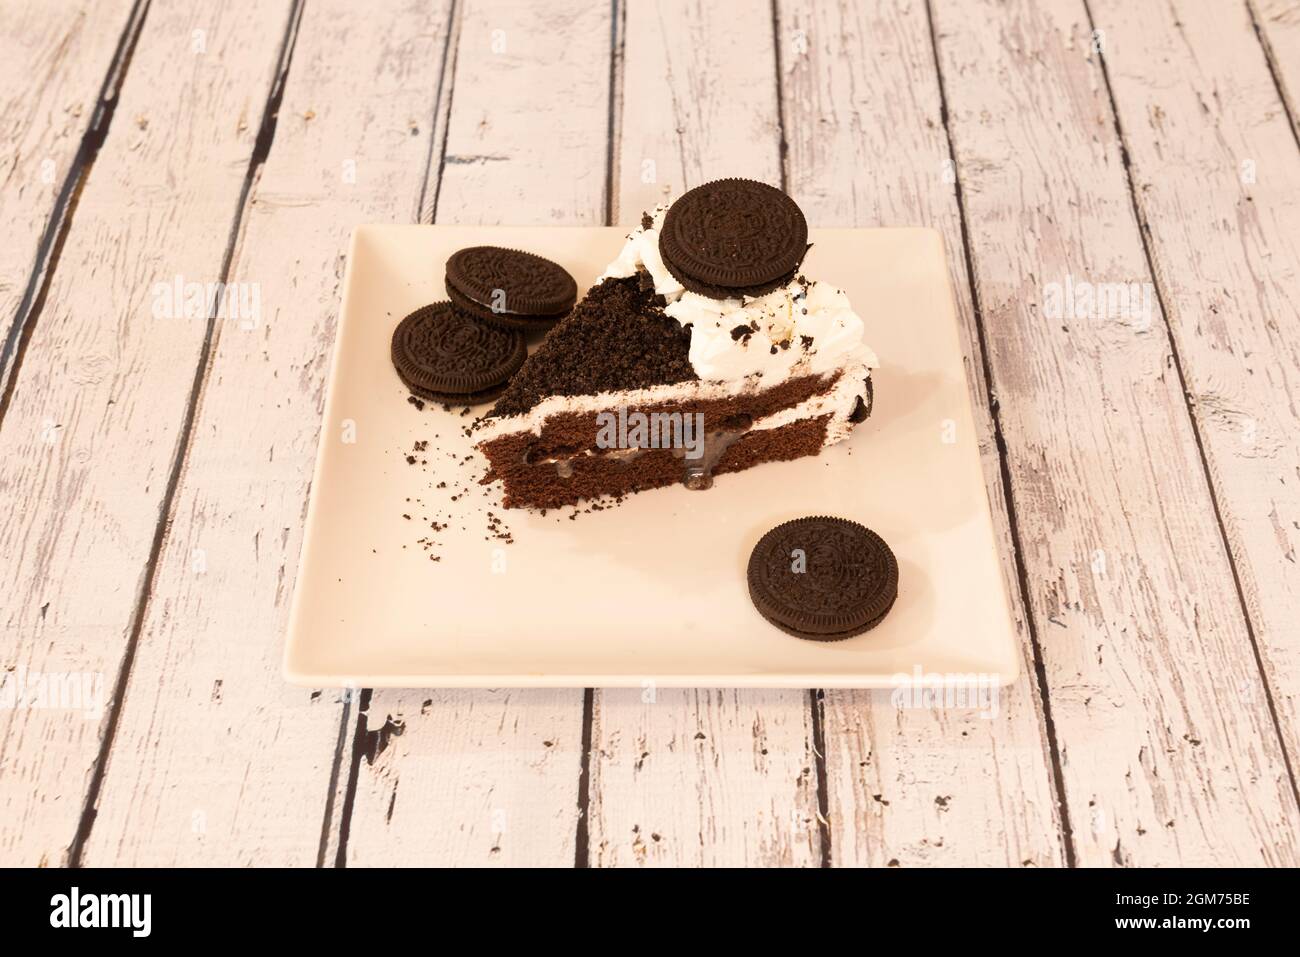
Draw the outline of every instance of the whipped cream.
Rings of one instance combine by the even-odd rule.
[[[689,358],[698,377],[708,380],[734,380],[757,374],[768,380],[785,378],[796,371],[819,375],[854,361],[874,369],[879,361],[863,341],[865,326],[842,291],[824,283],[798,278],[762,296],[716,299],[685,290],[664,265],[659,249],[659,235],[668,207],[662,204],[653,211],[649,227],[639,225],[628,237],[619,255],[598,278],[628,278],[644,267],[653,281],[655,291],[668,302],[665,313],[691,329]]]
[[[659,251],[659,235],[669,205],[664,204],[656,207],[651,214],[653,224],[648,228],[640,224],[628,237],[619,255],[598,278],[598,282],[608,278],[626,278],[636,275],[638,267],[644,267],[653,279],[655,292],[671,303],[680,297],[685,290],[666,268]]]

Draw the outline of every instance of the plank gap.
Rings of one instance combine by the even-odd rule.
[[[604,225],[609,226],[616,225],[618,213],[615,202],[615,184],[619,158],[619,135],[621,131],[623,46],[625,42],[625,23],[620,22],[624,12],[619,0],[611,0],[610,57],[608,115]]]
[[[448,29],[444,41],[442,57],[443,68],[440,72],[433,106],[432,127],[435,131],[441,118],[443,136],[440,148],[436,147],[437,141],[436,135],[430,137],[429,151],[416,212],[416,223],[425,222],[425,204],[435,150],[438,149],[439,171],[437,186],[441,186],[441,174],[445,162],[448,125],[446,119],[450,111],[451,92],[454,84],[454,69],[456,49],[458,44],[460,19],[457,14],[459,0],[451,0],[448,16]],[[432,223],[436,215],[437,191],[436,186],[427,221]],[[444,85],[447,89],[446,114],[444,114]],[[451,69],[446,68],[450,61]]]
[[[338,736],[327,785],[326,800],[323,816],[316,863],[317,868],[323,868],[328,857],[330,841],[333,834],[333,812],[340,781],[343,757],[348,739],[347,731],[351,720],[352,704],[355,692],[351,689],[346,689],[344,696]]]
[[[444,54],[443,69],[439,84],[439,97],[445,81],[447,91],[437,174],[433,195],[429,208],[428,224],[437,222],[438,209],[445,170],[451,113],[454,100],[462,19],[459,15],[459,4],[453,0],[450,10],[448,36]],[[435,104],[435,110],[442,108],[441,98]],[[429,186],[427,174],[423,191]]]
[[[1120,146],[1120,156],[1133,215],[1140,226],[1138,231],[1144,258],[1161,314],[1166,317],[1168,346],[1183,398],[1209,498],[1258,672],[1269,714],[1289,780],[1293,796],[1300,805],[1300,792],[1288,747],[1279,717],[1274,693],[1260,649],[1258,637],[1238,567],[1238,559],[1231,545],[1219,495],[1210,466],[1201,423],[1192,402],[1183,360],[1169,320],[1170,313],[1165,285],[1155,267],[1151,238],[1151,226],[1139,201],[1133,173],[1131,154],[1120,117],[1107,59],[1103,50],[1097,49],[1097,56],[1116,136]],[[1090,0],[1081,0],[1090,30],[1095,33],[1097,27]],[[1251,20],[1258,32],[1251,10]]]
[[[773,44],[773,56],[777,122],[778,128],[778,166],[780,177],[779,185],[783,192],[788,192],[788,182],[789,178],[788,163],[789,146],[787,135],[782,83],[783,67],[781,48],[780,18],[777,0],[771,0],[770,8]],[[820,768],[824,773],[824,761]],[[824,783],[824,776],[819,780]]]
[[[994,437],[1014,556],[1015,567],[1023,602],[1044,726],[1049,748],[1053,788],[1056,796],[1066,867],[1076,867],[1073,831],[1065,790],[1059,745],[1051,709],[1050,693],[1037,623],[1030,599],[1028,574],[1021,537],[1000,408],[995,394],[983,308],[976,281],[968,218],[957,155],[954,146],[946,83],[940,55],[933,11],[932,0],[925,0],[925,9],[940,100],[940,113],[953,171],[955,196],[967,281]]]
[[[78,199],[111,126],[119,99],[118,92],[127,73],[152,0],[136,0],[120,36],[96,101],[94,114],[82,137],[38,244],[30,274],[13,322],[0,349],[0,381],[4,384],[0,399],[0,425],[7,413],[26,349],[44,307],[51,280],[55,272],[76,211]]]
[[[1249,19],[1262,51],[1266,65],[1298,149],[1300,149],[1300,117],[1283,80],[1282,73],[1277,55],[1262,26],[1253,0],[1244,0]]]
[[[625,25],[620,23],[622,9],[619,0],[611,0],[610,53],[604,217],[604,225],[611,226],[615,224],[615,199],[614,194],[619,138],[621,132],[623,45],[625,38]],[[590,868],[590,823],[591,767],[595,702],[595,688],[585,688],[583,695],[579,775],[577,785],[577,811],[574,867],[579,868]]]
[[[591,757],[593,742],[594,688],[584,689],[583,702],[580,766],[577,793],[577,801],[578,813],[575,840],[575,868],[586,868],[590,866],[589,847],[590,834],[589,821],[591,766]]]
[[[344,710],[340,718],[339,743],[333,761],[329,799],[327,804],[318,859],[322,867],[328,857],[331,837],[336,836],[333,867],[343,868],[347,866],[348,843],[360,774],[360,756],[366,735],[368,710],[374,689],[362,689],[355,719],[350,713],[350,704],[358,689],[348,689]],[[428,198],[427,223],[435,220],[445,164],[449,124],[462,19],[458,0],[452,0],[448,10],[446,36],[444,40],[442,63],[433,103],[433,132],[416,210],[416,223],[426,222],[426,202]],[[341,776],[344,748],[349,726],[354,720],[353,745],[347,778],[344,783],[337,827],[333,827],[332,810]],[[438,156],[437,175],[431,199],[428,193],[435,149]],[[439,120],[442,126],[441,141],[437,135]]]
[[[826,761],[825,692],[821,689],[810,689],[808,693],[811,712],[812,748],[814,757],[816,796],[816,807],[820,862],[821,868],[831,868],[833,864],[829,803],[830,799]]]
[[[355,804],[362,755],[365,750],[369,707],[373,693],[371,689],[361,689],[360,694],[357,715],[352,742],[348,780],[341,807],[338,831],[338,838],[334,866],[338,868],[347,868],[347,852],[352,816]]]
[[[78,868],[95,820],[97,806],[141,633],[150,601],[172,509],[187,454],[201,396],[214,348],[221,296],[216,292],[210,308],[203,341],[166,485],[150,550],[141,578],[140,592],[130,624],[127,642],[115,682],[107,720],[91,776],[78,826],[70,846],[68,866]],[[290,67],[305,0],[294,0],[281,44],[275,75],[265,104],[253,150],[250,156],[222,262],[218,290],[228,282],[251,191],[272,144],[285,81]]]

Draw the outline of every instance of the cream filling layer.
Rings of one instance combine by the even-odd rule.
[[[830,446],[846,439],[856,425],[850,419],[859,398],[866,399],[866,381],[870,375],[870,368],[864,364],[846,366],[840,378],[831,389],[824,393],[812,396],[799,404],[782,409],[754,421],[751,430],[774,429],[803,420],[817,418],[828,413],[832,414],[823,443],[823,447]]]
[[[540,435],[548,419],[556,415],[568,413],[589,414],[626,408],[631,410],[757,393],[771,387],[756,377],[737,390],[735,382],[710,382],[696,381],[656,386],[635,390],[609,391],[591,395],[549,397],[521,415],[484,420],[478,429],[478,444],[484,444],[503,435],[527,432]],[[871,370],[864,361],[846,365],[832,388],[800,403],[755,420],[751,426],[753,430],[775,428],[800,420],[832,413],[824,445],[833,444],[846,438],[854,427],[849,419],[860,397],[864,399]]]

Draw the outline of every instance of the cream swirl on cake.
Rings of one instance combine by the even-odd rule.
[[[659,252],[659,235],[668,206],[663,204],[649,214],[650,226],[638,225],[627,238],[618,256],[609,264],[599,278],[630,278],[643,268],[652,279],[654,291],[666,299],[665,313],[691,329],[690,362],[701,379],[718,380],[738,379],[761,373],[766,378],[786,376],[802,367],[813,373],[823,373],[855,359],[873,369],[879,364],[875,354],[863,341],[865,327],[843,291],[800,275],[764,296],[717,299],[686,290],[668,271]]]
[[[490,467],[485,480],[503,482],[506,507],[548,508],[603,494],[622,494],[685,480],[688,487],[707,487],[709,475],[812,454],[845,438],[870,414],[873,394],[870,372],[879,362],[864,340],[865,325],[841,288],[806,277],[800,266],[806,246],[802,214],[781,191],[749,181],[728,179],[692,190],[690,228],[676,230],[667,205],[646,214],[573,312],[549,332],[477,431]],[[675,447],[644,443],[614,454],[597,439],[598,422],[615,414],[621,421],[641,412],[670,417],[701,417],[706,432],[705,481],[700,483],[700,466]],[[794,223],[798,230],[775,237],[752,223]],[[725,193],[713,207],[709,189]],[[712,233],[712,222],[731,217]]]

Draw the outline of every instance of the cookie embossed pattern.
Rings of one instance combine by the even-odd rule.
[[[449,297],[457,307],[489,324],[511,329],[542,330],[550,328],[573,306],[577,291],[576,283],[568,272],[548,259],[528,252],[489,246],[477,246],[457,251],[446,263],[446,289]]]
[[[493,327],[476,321],[453,308],[450,302],[441,302],[420,308],[403,319],[393,334],[391,342],[392,363],[402,381],[413,394],[423,399],[469,405],[489,400],[501,392],[509,378],[523,364],[526,354],[525,340],[520,333]]]
[[[742,295],[760,296],[790,281],[807,250],[807,224],[802,212],[791,198],[777,188],[746,179],[725,179],[690,190],[668,208],[663,223],[660,251],[665,266],[688,291],[725,300]]]
[[[747,575],[751,598],[762,615],[773,625],[794,636],[819,641],[839,641],[866,632],[880,623],[892,608],[898,593],[899,577],[897,561],[890,547],[880,536],[856,522],[819,516],[791,520],[766,533],[751,553]]]

